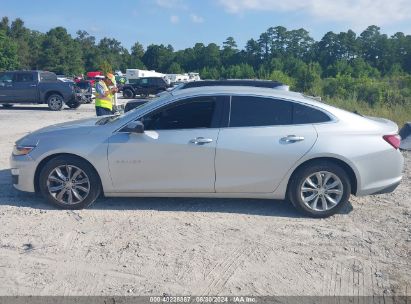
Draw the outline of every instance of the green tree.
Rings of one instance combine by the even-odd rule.
[[[0,31],[0,70],[8,70],[15,69],[17,68],[19,64],[18,60],[17,45],[13,40],[6,36],[6,34],[4,31]]]
[[[58,74],[72,75],[76,75],[84,72],[84,65],[82,59],[82,51],[80,45],[68,34],[66,29],[62,27],[58,27],[50,30],[46,35],[42,44],[42,50],[39,61],[40,68],[52,71]]]

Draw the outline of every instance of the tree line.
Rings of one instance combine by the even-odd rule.
[[[361,100],[373,105],[380,103],[411,104],[411,36],[398,32],[391,36],[381,33],[380,28],[374,25],[368,27],[358,35],[352,30],[338,33],[328,32],[318,41],[312,38],[307,30],[303,29],[290,30],[282,26],[270,27],[257,38],[248,40],[244,48],[239,48],[233,37],[228,37],[221,45],[197,43],[192,47],[177,51],[170,45],[152,44],[145,48],[137,41],[129,50],[114,38],[105,37],[98,41],[86,31],[79,30],[73,38],[64,27],[55,27],[44,33],[26,28],[22,19],[18,18],[10,22],[7,17],[2,17],[0,24],[0,70],[17,69],[42,69],[52,71],[58,74],[77,75],[87,71],[104,70],[124,70],[128,68],[152,69],[166,73],[199,72],[202,79],[237,78],[254,78],[278,80],[290,85],[292,89],[310,94]]]

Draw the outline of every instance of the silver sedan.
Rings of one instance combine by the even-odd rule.
[[[399,150],[398,126],[387,119],[360,116],[322,103],[298,93],[256,87],[210,86],[171,91],[125,114],[75,121],[47,127],[34,132],[17,141],[11,159],[13,184],[19,191],[40,192],[50,202],[62,208],[77,209],[89,206],[102,194],[108,197],[141,197],[145,196],[166,197],[204,197],[289,199],[297,209],[312,217],[324,217],[334,214],[347,203],[351,194],[358,196],[392,192],[402,179],[403,158]]]

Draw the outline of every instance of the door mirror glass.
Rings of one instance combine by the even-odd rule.
[[[142,122],[140,121],[135,121],[128,123],[122,130],[122,132],[126,132],[133,133],[141,134],[144,133],[144,126]]]

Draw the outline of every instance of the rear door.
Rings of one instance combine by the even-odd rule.
[[[293,125],[293,118],[294,107],[292,102],[264,97],[248,96],[232,96],[230,104],[230,113],[228,127],[220,129],[216,155],[216,192],[241,193],[270,193],[274,191],[289,170],[303,155],[309,151],[316,141],[317,134],[312,124]]]
[[[14,74],[13,89],[17,102],[38,102],[38,87],[37,89],[38,81],[36,78],[36,74],[31,72],[19,72]]]

